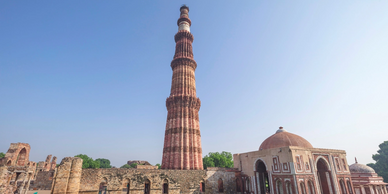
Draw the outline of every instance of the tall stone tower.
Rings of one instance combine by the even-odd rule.
[[[177,23],[179,27],[175,38],[176,46],[174,58],[171,63],[171,67],[173,71],[171,90],[170,95],[166,101],[168,113],[165,134],[162,164],[161,169],[182,169],[186,170],[193,169],[198,170],[203,169],[202,156],[201,138],[199,126],[199,118],[198,114],[201,104],[200,99],[196,97],[195,72],[197,65],[193,58],[192,43],[194,38],[190,31],[191,21],[188,14],[189,8],[185,5],[180,8],[180,17]]]

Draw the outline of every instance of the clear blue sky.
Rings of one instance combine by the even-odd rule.
[[[174,36],[178,29],[176,22],[179,16],[179,7],[183,4],[190,6],[191,29],[194,36],[194,57],[198,65],[196,72],[197,94],[202,102],[200,113],[203,153],[222,151],[237,153],[257,150],[263,140],[274,133],[280,126],[309,140],[314,147],[346,150],[349,164],[354,163],[354,156],[361,163],[373,162],[371,155],[377,152],[379,144],[388,139],[388,9],[388,1],[181,1],[87,1],[1,1],[0,9],[0,152],[6,152],[11,142],[25,142],[31,145],[30,161],[43,161],[49,153],[58,157],[58,164],[63,157],[86,154],[94,158],[108,158],[117,168],[129,160],[148,160],[151,164],[161,163],[165,125],[167,114],[165,100],[169,95],[172,73],[170,66],[175,47]]]

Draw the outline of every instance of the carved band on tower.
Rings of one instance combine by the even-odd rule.
[[[175,36],[176,48],[174,58],[171,63],[171,67],[173,71],[171,90],[170,95],[166,101],[166,105],[168,112],[165,134],[162,164],[161,169],[173,169],[198,170],[203,169],[202,156],[201,138],[199,126],[199,118],[198,114],[201,104],[200,99],[196,97],[195,72],[197,65],[193,57],[192,43],[194,38],[190,31],[191,21],[189,18],[189,8],[185,5],[180,8],[180,17],[177,22],[178,26],[178,32]]]

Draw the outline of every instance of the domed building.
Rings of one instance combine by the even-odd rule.
[[[356,159],[354,164],[350,165],[349,168],[351,173],[353,186],[356,194],[387,194],[386,184],[387,186],[388,184],[383,182],[383,178],[379,176],[375,172],[372,168],[368,166],[363,164],[359,164]]]
[[[236,177],[237,189],[237,193],[274,194],[355,194],[353,188],[351,175],[346,158],[346,152],[342,150],[314,148],[310,142],[298,135],[291,133],[280,127],[274,134],[263,141],[257,151],[237,154],[233,154],[234,162],[234,167],[239,169],[242,172]]]

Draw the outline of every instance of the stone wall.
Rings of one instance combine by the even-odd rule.
[[[210,166],[207,170],[206,184],[205,192],[208,193],[236,193],[236,180],[235,176],[238,171],[238,169],[234,168],[215,168],[217,167],[210,168]],[[222,180],[222,188],[223,192],[220,192],[220,186],[219,181]]]
[[[105,169],[82,169],[82,165],[74,165],[75,162],[82,164],[82,159],[69,157],[63,159],[57,169],[52,190],[52,194],[68,194],[72,193],[87,194],[95,194],[102,190],[106,191],[110,194],[120,194],[127,189],[128,185],[131,194],[144,194],[145,187],[146,183],[150,185],[150,194],[162,194],[167,185],[169,194],[199,194],[201,182],[205,182],[205,193],[221,193],[230,194],[235,193],[235,173],[236,169],[227,169],[215,168],[207,170],[174,170],[152,169],[138,169],[134,168],[128,169],[115,168]],[[223,182],[223,192],[218,192],[218,181],[221,178]]]
[[[29,190],[51,190],[53,179],[55,171],[41,171],[39,172],[38,172],[34,181],[31,181],[30,187]]]
[[[158,169],[158,166],[148,165],[138,165],[134,168],[141,169]]]

